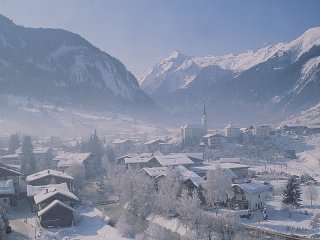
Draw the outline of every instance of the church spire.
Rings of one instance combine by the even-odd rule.
[[[204,102],[203,115],[206,115],[206,109],[205,104]]]

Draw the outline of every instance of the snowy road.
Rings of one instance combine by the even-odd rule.
[[[34,215],[31,213],[29,203],[24,199],[19,201],[18,202],[18,206],[13,208],[7,215],[9,219],[10,225],[12,228],[12,232],[8,234],[7,235],[7,240],[9,240],[24,239],[22,240],[34,239],[35,235],[35,230],[33,226],[35,225],[34,219]],[[27,222],[24,221],[27,219]]]

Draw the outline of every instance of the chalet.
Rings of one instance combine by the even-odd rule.
[[[0,180],[0,208],[1,206],[5,207],[14,206],[16,202],[17,201],[13,198],[17,195],[16,194],[14,187],[13,180],[11,179],[9,180]]]
[[[19,154],[8,154],[10,155],[5,155],[0,157],[0,163],[5,164],[9,166],[14,166],[20,168],[21,163]]]
[[[60,171],[58,171],[50,169],[46,169],[46,170],[41,171],[26,177],[26,182],[30,185],[35,186],[39,186],[51,184],[55,184],[66,183],[69,189],[69,190],[73,191],[73,177],[70,176]]]
[[[164,167],[165,166],[179,166],[177,165],[190,166],[195,165],[195,162],[191,160],[191,159],[187,154],[181,153],[170,153],[172,154],[164,155],[158,155],[154,156],[159,165],[160,166]]]
[[[231,208],[248,209],[252,211],[256,210],[261,209],[265,206],[265,202],[270,196],[270,192],[272,188],[271,184],[256,182],[249,182],[251,183],[234,184],[232,187],[234,194],[233,198],[231,199],[229,204]]]
[[[224,136],[223,136],[219,134],[215,133],[216,134],[208,134],[203,137],[204,139],[205,144],[210,148],[221,148],[223,145]]]
[[[181,139],[177,138],[172,138],[167,141],[163,143],[158,144],[160,145],[160,152],[164,154],[168,154],[174,152],[175,152],[179,145],[180,147],[181,143]]]
[[[21,173],[15,168],[8,166],[4,164],[0,164],[0,181],[6,180],[10,180],[11,179],[13,183],[15,192],[16,194],[13,196],[12,197],[11,202],[12,200],[12,205],[15,205],[17,197],[20,195],[20,184],[19,184]]]
[[[198,146],[202,140],[203,132],[203,126],[200,124],[187,124],[183,126],[182,126],[180,130],[181,132],[181,140],[183,145],[186,146],[192,146],[190,147]]]
[[[117,139],[112,142],[112,144],[116,152],[120,155],[127,154],[133,151],[134,149],[134,142],[132,140],[126,139]]]
[[[160,150],[160,145],[161,143],[165,143],[165,141],[160,139],[155,139],[151,140],[145,143],[146,146],[148,151],[153,153]]]
[[[258,138],[265,138],[270,136],[271,126],[269,125],[265,125],[265,124],[263,125],[259,125],[255,127],[253,133],[254,131],[254,136]]]
[[[71,226],[73,223],[74,213],[76,212],[75,209],[64,203],[58,200],[54,200],[48,205],[37,213],[38,217],[39,217],[41,226],[45,228],[52,227],[64,227]]]
[[[53,160],[53,161],[56,165],[57,169],[63,172],[65,172],[68,168],[74,164],[78,164],[83,166],[86,172],[86,176],[88,176],[92,174],[93,173],[95,169],[93,155],[92,153],[86,153],[62,152],[57,155]]]
[[[225,137],[226,137],[231,140],[239,140],[240,134],[240,129],[237,125],[230,123],[232,124],[227,125],[224,129]]]
[[[192,191],[193,189],[197,189],[201,187],[203,183],[204,179],[192,171],[188,170],[186,167],[182,166],[173,166],[172,169],[173,169],[181,174],[182,179],[182,183],[188,190]],[[150,178],[157,179],[161,177],[165,177],[169,167],[155,167],[151,168],[144,168],[140,171],[144,171]]]
[[[55,200],[58,200],[70,206],[73,206],[76,202],[80,201],[79,200],[73,193],[68,190],[66,190],[61,187],[62,188],[47,188],[43,191],[34,196],[34,207],[36,211],[44,208],[48,205]]]
[[[246,179],[248,176],[248,172],[249,166],[236,163],[226,162],[221,162],[223,163],[215,164],[204,164],[201,166],[193,166],[189,169],[201,176],[206,176],[207,172],[214,171],[218,166],[230,177],[232,181],[235,181],[239,179]]]
[[[51,162],[52,150],[53,149],[46,147],[34,147],[33,150],[34,158],[35,156],[36,168],[38,170],[42,170],[48,167],[49,167],[48,164],[49,159]],[[16,150],[16,153],[19,154],[20,157],[22,153],[22,148],[20,148]],[[50,165],[50,162],[49,163]]]

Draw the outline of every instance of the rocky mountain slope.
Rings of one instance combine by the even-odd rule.
[[[136,79],[120,61],[95,47],[79,35],[64,30],[56,29],[30,28],[17,25],[5,17],[0,15],[0,95],[22,97],[60,106],[82,107],[91,109],[124,112],[146,111],[157,108],[156,104],[141,89]]]

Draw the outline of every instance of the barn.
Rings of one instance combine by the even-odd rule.
[[[58,200],[55,200],[38,212],[38,218],[39,216],[41,226],[45,228],[52,227],[64,227],[71,226],[73,223],[74,213],[76,212],[75,209],[62,202]]]

